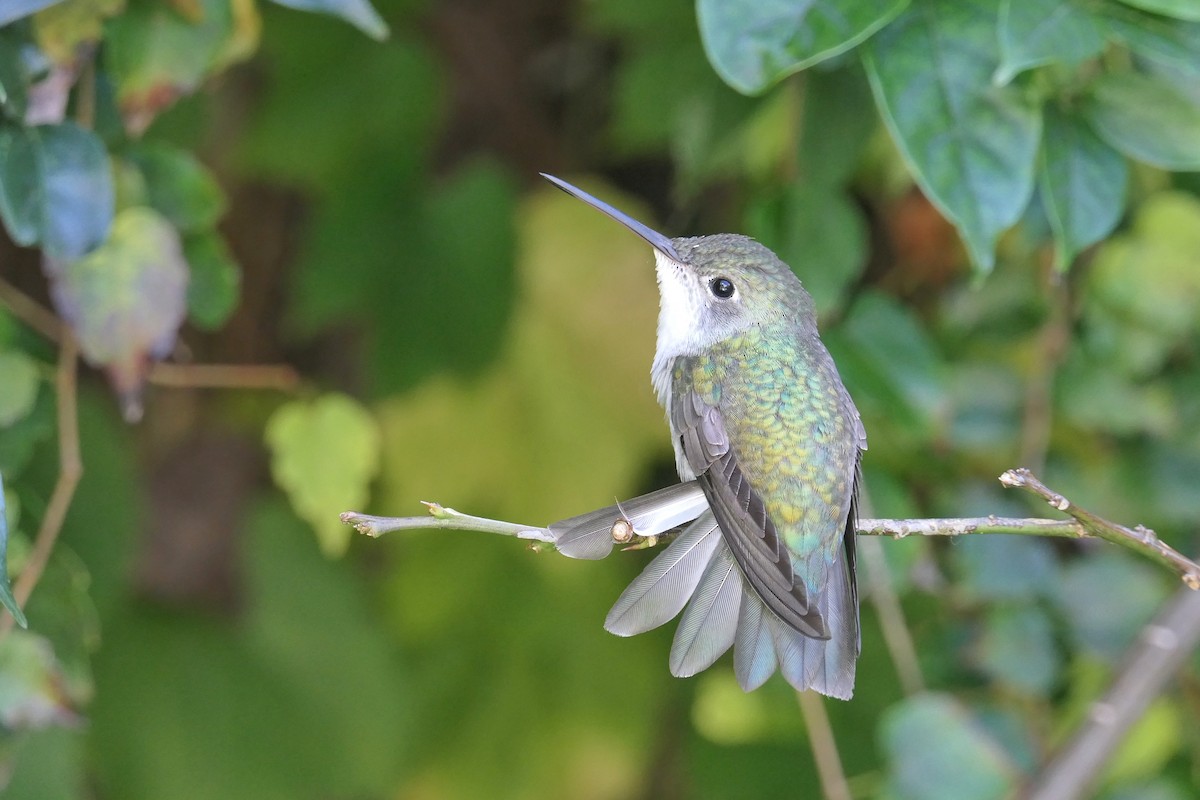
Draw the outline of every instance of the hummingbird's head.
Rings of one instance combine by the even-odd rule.
[[[654,247],[661,306],[658,329],[658,357],[694,355],[753,326],[783,325],[816,331],[814,304],[794,273],[771,250],[746,236],[730,234],[670,239],[591,195],[555,177],[542,173],[552,183],[625,225]]]

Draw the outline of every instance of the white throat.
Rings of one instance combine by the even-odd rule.
[[[700,353],[704,347],[699,335],[704,301],[689,268],[655,249],[657,281],[660,294],[660,311],[658,321],[656,351],[652,368],[652,381],[660,402],[666,407],[669,396],[674,358]]]

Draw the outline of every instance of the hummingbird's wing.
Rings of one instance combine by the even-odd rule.
[[[796,631],[814,639],[828,639],[829,634],[820,611],[810,603],[803,581],[796,580],[789,554],[767,512],[765,502],[745,477],[730,447],[724,420],[719,409],[707,403],[694,391],[672,393],[671,421],[689,465],[695,474],[737,563],[747,580],[772,612]]]
[[[548,528],[555,537],[554,545],[561,554],[578,559],[602,559],[609,554],[614,543],[612,532],[614,523],[622,519],[628,520],[637,535],[646,536],[657,535],[694,519],[707,509],[707,501],[703,491],[695,481],[670,486],[633,499],[550,524]]]

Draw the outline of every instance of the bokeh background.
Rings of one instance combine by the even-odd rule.
[[[820,787],[797,697],[779,677],[749,696],[738,690],[728,657],[695,679],[674,680],[666,669],[672,626],[625,641],[602,631],[604,613],[652,552],[579,563],[497,536],[436,530],[360,538],[336,520],[343,509],[420,515],[422,499],[491,517],[545,524],[675,480],[666,426],[649,384],[657,300],[649,247],[608,219],[542,182],[538,171],[558,173],[671,236],[736,230],[776,248],[815,296],[824,334],[870,433],[864,476],[875,517],[1045,516],[1045,506],[998,485],[1002,470],[1025,465],[1080,505],[1126,525],[1145,524],[1189,555],[1200,545],[1200,182],[1188,171],[1200,167],[1200,24],[1181,2],[1066,4],[1067,32],[1019,17],[1061,3],[817,2],[818,11],[874,9],[876,26],[816,59],[774,62],[780,24],[820,37],[812,17],[754,18],[754,4],[672,0],[391,0],[315,3],[354,22],[250,0],[68,0],[0,28],[6,236],[0,251],[0,448],[14,577],[27,563],[59,472],[55,344],[35,322],[55,303],[91,355],[77,387],[82,477],[49,563],[26,606],[29,626],[0,640],[0,784],[18,798],[632,798],[819,797]],[[863,542],[863,651],[854,701],[825,703],[854,797],[987,799],[1011,794],[1077,727],[1145,623],[1180,584],[1167,569],[1106,543],[997,536]],[[48,94],[64,103],[111,182],[122,248],[88,262],[71,241],[105,212],[72,211],[59,234],[14,206],[31,111]],[[1200,791],[1200,662],[1193,656],[1101,772],[1092,792],[1109,800],[1190,798]],[[162,251],[138,260],[163,219],[183,248],[187,298],[156,278]],[[723,50],[738,30],[765,55],[757,68]],[[19,97],[13,91],[57,76],[66,86]],[[134,320],[115,334],[98,309]],[[991,105],[964,111],[954,99],[968,95]],[[56,152],[49,132],[28,152]]]

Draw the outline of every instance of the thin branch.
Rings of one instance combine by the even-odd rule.
[[[15,317],[49,341],[58,343],[62,336],[63,326],[58,316],[0,277],[0,302],[7,306]]]
[[[823,795],[828,800],[851,800],[852,797],[842,765],[839,752],[825,708],[823,698],[815,691],[799,691],[795,693],[799,704],[813,754]]]
[[[186,364],[177,364],[162,362],[154,366],[148,376],[148,381],[158,386],[178,388],[261,389],[285,391],[293,391],[300,385],[300,377],[294,368],[287,365]]]
[[[1200,565],[1159,540],[1153,531],[1140,525],[1132,529],[1105,520],[1070,503],[1065,497],[1051,491],[1026,469],[1014,469],[1004,473],[999,480],[1006,486],[1024,488],[1044,498],[1051,506],[1072,516],[1071,520],[996,517],[909,519],[859,519],[857,526],[858,535],[904,538],[911,535],[938,536],[956,536],[982,534],[1032,535],[1065,538],[1100,538],[1147,556],[1176,572],[1190,589],[1200,589]],[[443,528],[500,534],[535,541],[537,550],[554,549],[555,536],[547,527],[519,524],[468,515],[432,502],[425,502],[431,517],[381,517],[352,512],[343,512],[339,518],[365,535],[376,537],[395,530]],[[624,549],[637,549],[651,544],[648,538],[634,535],[635,542]],[[670,535],[656,535],[654,544],[670,540]],[[627,544],[628,540],[622,538],[619,543]]]
[[[1032,780],[1021,796],[1027,800],[1068,800],[1088,796],[1088,789],[1102,774],[1112,755],[1129,731],[1200,642],[1200,593],[1181,588],[1142,631],[1137,641],[1126,654],[1121,667],[1103,696],[1094,702],[1079,728]]]
[[[79,446],[76,383],[78,348],[73,336],[64,333],[61,340],[55,381],[57,398],[57,424],[59,435],[59,474],[28,560],[15,584],[14,595],[18,604],[23,607],[40,579],[59,535],[76,488],[82,475],[82,464]],[[12,616],[5,613],[0,619],[0,638],[8,634],[14,623]]]
[[[909,696],[925,691],[925,684],[913,639],[888,568],[880,541],[876,539],[866,539],[858,546],[858,552],[870,571],[869,596],[879,618],[886,646],[896,669],[904,693]]]
[[[1000,477],[1001,484],[1011,487],[1022,488],[1044,499],[1050,506],[1073,517],[1089,535],[1138,551],[1176,572],[1191,590],[1200,589],[1200,565],[1188,558],[1160,540],[1154,531],[1140,524],[1132,528],[1111,522],[1075,505],[1064,496],[1055,492],[1047,487],[1027,469],[1021,468],[1005,472]]]

